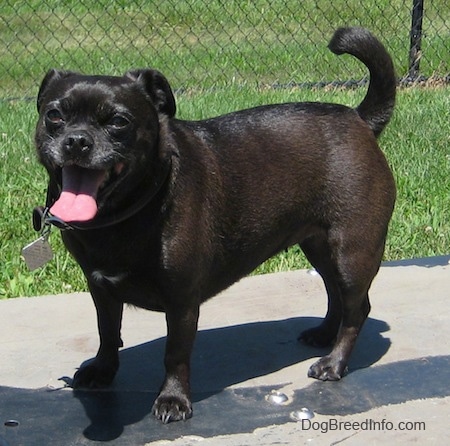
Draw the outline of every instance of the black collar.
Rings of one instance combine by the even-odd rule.
[[[46,203],[45,207],[40,206],[33,209],[33,228],[39,232],[43,232],[46,227],[54,226],[61,230],[85,230],[98,229],[115,225],[124,221],[136,214],[146,206],[157,194],[168,179],[171,168],[171,160],[169,159],[160,170],[154,182],[154,187],[149,189],[147,194],[144,195],[130,206],[119,212],[112,217],[106,215],[94,218],[93,220],[85,222],[72,222],[68,223],[52,215],[49,210],[55,199],[54,194],[54,186],[51,179],[48,185]]]

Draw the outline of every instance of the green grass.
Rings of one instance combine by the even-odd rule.
[[[448,254],[450,250],[450,191],[448,180],[450,172],[450,134],[448,125],[450,116],[450,88],[400,89],[395,116],[381,138],[380,143],[394,172],[398,186],[398,200],[391,224],[385,255],[386,260]],[[84,280],[78,267],[63,248],[57,231],[52,232],[50,240],[55,253],[54,260],[38,271],[29,273],[20,256],[21,248],[36,237],[31,225],[31,212],[34,206],[43,204],[45,198],[46,176],[42,167],[38,165],[33,152],[33,131],[37,115],[34,103],[19,101],[0,104],[1,127],[0,164],[0,207],[2,214],[0,221],[0,250],[1,254],[0,285],[0,297],[49,294],[86,289]],[[248,87],[232,87],[228,89],[200,93],[194,92],[178,95],[179,117],[187,119],[198,119],[264,103],[304,100],[330,101],[353,105],[358,104],[364,94],[364,90],[318,90],[296,89],[288,90],[256,89]],[[266,262],[256,272],[263,273],[307,267],[307,262],[297,247]]]
[[[105,1],[79,0],[5,0],[0,4],[0,98],[35,96],[44,73],[52,67],[104,74],[119,74],[135,67],[153,66],[166,74],[173,87],[182,91],[177,95],[179,118],[198,119],[260,104],[302,100],[325,101],[356,105],[364,94],[364,90],[272,89],[269,85],[356,78],[366,75],[364,68],[350,57],[336,57],[327,50],[326,46],[334,28],[345,25],[364,25],[380,36],[392,54],[398,72],[401,76],[407,72],[410,16],[410,4],[400,0],[336,0],[306,0],[300,3],[296,0],[279,1],[217,0]],[[450,87],[400,90],[396,114],[380,141],[394,172],[398,185],[398,198],[386,248],[386,259],[421,257],[448,253],[450,244],[450,201],[448,184],[450,161],[449,127]],[[31,210],[45,200],[46,175],[35,159],[33,148],[33,133],[37,115],[34,102],[0,100],[0,298],[58,293],[85,289],[85,282],[79,269],[64,249],[57,231],[53,231],[50,241],[55,252],[54,260],[38,271],[29,273],[20,255],[21,248],[36,237],[31,226]],[[421,65],[426,75],[450,72],[450,16],[447,0],[435,0],[427,5],[424,23],[425,35]],[[306,267],[307,262],[296,247],[267,262],[256,271],[261,273]]]
[[[253,84],[327,81],[339,78],[360,77],[366,72],[355,62],[348,62],[348,69],[326,49],[326,45],[334,29],[344,25],[359,25],[368,27],[381,37],[394,57],[397,69],[401,76],[407,74],[411,4],[402,0],[340,0],[333,2],[326,0],[246,1],[240,0],[162,0],[155,2],[46,0],[29,0],[25,2],[5,0],[0,7],[0,72],[4,71],[2,78],[2,95],[7,97],[34,96],[43,73],[52,67],[83,71],[90,73],[119,74],[132,67],[153,66],[168,74],[174,88],[206,88],[228,85],[232,82],[242,84]],[[422,65],[424,75],[439,73],[444,75],[450,72],[448,56],[450,45],[450,15],[446,0],[434,0],[426,7]]]

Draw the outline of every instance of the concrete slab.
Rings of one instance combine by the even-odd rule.
[[[321,278],[305,270],[246,278],[206,304],[201,309],[200,327],[193,359],[193,384],[194,418],[186,422],[163,425],[152,418],[150,411],[164,374],[162,363],[166,322],[163,315],[133,308],[126,308],[123,325],[124,348],[120,351],[121,367],[111,389],[100,392],[73,392],[67,385],[79,365],[96,354],[98,342],[94,307],[87,293],[29,298],[0,301],[0,446],[30,444],[90,445],[100,441],[116,445],[200,445],[347,444],[422,443],[439,444],[450,435],[448,420],[450,413],[450,353],[447,341],[450,337],[448,293],[450,286],[450,256],[385,263],[371,288],[372,311],[352,356],[349,375],[337,383],[323,383],[306,378],[307,370],[314,360],[326,352],[299,344],[295,339],[302,330],[318,323],[325,313],[326,301]],[[290,415],[304,407],[315,413],[314,418],[303,422],[294,421]],[[275,405],[265,399],[273,389],[289,397],[284,405]],[[16,420],[19,425],[9,426],[8,420]]]

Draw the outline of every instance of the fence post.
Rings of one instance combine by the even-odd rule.
[[[419,75],[419,69],[421,53],[422,28],[424,5],[424,0],[413,0],[412,18],[410,36],[409,68],[408,75],[408,80],[416,80]]]

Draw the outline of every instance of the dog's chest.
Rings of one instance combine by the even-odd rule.
[[[96,289],[100,289],[107,292],[109,296],[115,300],[142,308],[155,311],[164,311],[163,298],[154,275],[148,272],[145,274],[140,274],[136,272],[115,272],[98,269],[94,269],[88,276],[91,286],[91,290],[94,294]]]
[[[111,273],[106,272],[100,269],[96,269],[92,271],[91,276],[92,281],[101,287],[112,286],[117,286],[124,282],[129,275],[129,274],[125,272]]]

